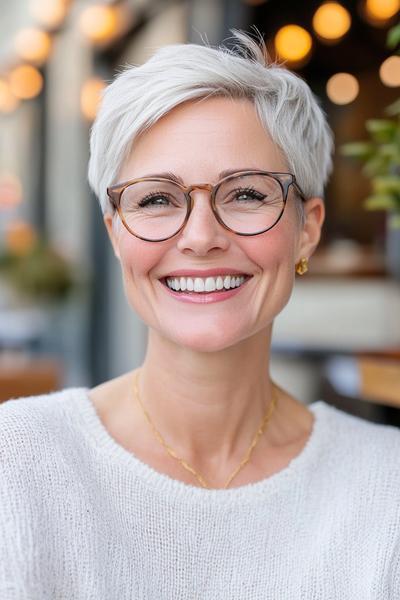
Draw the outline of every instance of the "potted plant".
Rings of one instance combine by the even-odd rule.
[[[2,282],[3,296],[8,296],[8,302],[12,304],[14,308],[26,305],[57,304],[68,296],[74,284],[72,273],[67,260],[53,247],[38,235],[30,224],[20,221],[14,221],[8,227],[5,234],[3,247],[0,251],[0,278]]]
[[[341,151],[344,156],[356,158],[363,162],[363,172],[371,181],[371,194],[364,200],[364,205],[367,210],[387,210],[386,258],[388,271],[395,277],[400,279],[400,98],[384,110],[388,118],[366,120],[365,126],[370,138],[366,141],[349,143],[342,146]],[[389,47],[394,48],[400,44],[400,23],[388,31],[387,43]]]

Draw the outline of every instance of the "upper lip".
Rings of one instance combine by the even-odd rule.
[[[165,277],[209,277],[221,275],[243,275],[241,274],[252,276],[244,271],[226,267],[228,268],[217,268],[202,270],[190,270],[186,269],[176,270],[163,276]]]

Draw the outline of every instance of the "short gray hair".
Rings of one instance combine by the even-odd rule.
[[[170,45],[159,48],[152,57],[140,66],[126,66],[118,74],[112,83],[105,88],[99,110],[91,129],[88,181],[99,200],[103,213],[113,212],[105,189],[114,183],[123,164],[132,149],[136,137],[150,127],[175,107],[186,101],[216,96],[251,100],[263,125],[286,159],[288,166],[294,174],[306,197],[323,196],[324,187],[332,168],[333,135],[318,101],[304,80],[283,66],[270,61],[261,34],[259,44],[243,31],[232,29],[233,38],[238,41],[232,49],[222,46],[215,48],[191,43]]]

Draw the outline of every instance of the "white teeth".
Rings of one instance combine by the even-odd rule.
[[[206,279],[205,286],[205,291],[208,292],[215,291],[216,287],[216,283],[214,279],[215,278],[209,277]]]
[[[233,276],[228,275],[224,276],[210,277],[204,278],[174,277],[166,278],[167,286],[176,291],[183,291],[187,290],[201,293],[224,289],[228,290],[240,286],[245,280],[245,276]]]
[[[216,289],[219,290],[223,289],[223,280],[219,275],[216,280]]]
[[[202,278],[195,278],[194,283],[194,291],[197,292],[203,292],[204,290],[205,284]]]

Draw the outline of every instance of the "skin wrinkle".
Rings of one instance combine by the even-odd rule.
[[[178,236],[160,243],[149,243],[134,237],[122,226],[116,236],[109,216],[104,218],[116,256],[120,261],[126,297],[133,309],[148,326],[149,336],[139,389],[143,403],[166,441],[193,466],[220,482],[237,466],[259,425],[271,396],[271,383],[268,370],[272,327],[273,321],[289,300],[293,287],[295,263],[303,256],[310,256],[318,242],[324,214],[322,199],[309,199],[306,204],[307,224],[301,227],[293,197],[289,197],[283,217],[273,229],[259,236],[241,237],[227,231],[215,220],[208,202],[208,192],[196,189],[194,208],[186,227]],[[118,177],[119,181],[128,180],[149,172],[173,171],[187,183],[215,181],[220,170],[249,164],[261,169],[275,171],[287,171],[280,151],[265,131],[251,102],[217,97],[201,103],[189,102],[171,111],[138,139]],[[229,300],[207,305],[184,304],[175,300],[162,288],[158,278],[177,268],[208,268],[218,266],[234,267],[253,274],[245,289]],[[310,412],[297,401],[283,392],[267,432],[258,443],[253,466],[247,471],[257,479],[264,468],[268,449],[289,447],[310,431]],[[132,402],[130,372],[118,389],[118,401],[122,407],[117,428],[129,440],[135,439],[135,450],[147,448],[153,459],[169,463],[163,448],[158,449],[141,412]]]

